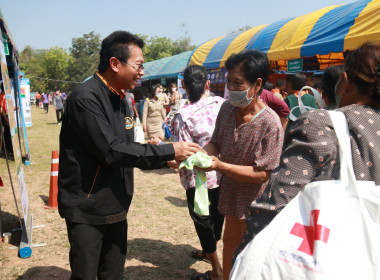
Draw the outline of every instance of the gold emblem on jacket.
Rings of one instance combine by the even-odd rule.
[[[125,126],[126,130],[132,129],[134,125],[133,126],[133,122],[132,118],[128,117],[125,117]]]

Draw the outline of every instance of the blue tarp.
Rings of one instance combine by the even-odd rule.
[[[191,55],[193,51],[188,51],[180,54],[169,57],[166,57],[152,62],[144,63],[144,71],[145,75],[142,77],[142,81],[153,79],[166,78],[173,77],[177,77],[178,73],[183,72],[187,66]]]

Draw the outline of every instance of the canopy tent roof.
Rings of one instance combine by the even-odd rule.
[[[175,77],[187,67],[190,57],[193,51],[187,51],[170,57],[166,57],[155,61],[144,63],[144,76],[142,77],[142,81],[153,79],[164,78]]]
[[[305,15],[289,19],[280,20],[268,25],[255,26],[249,30],[215,38],[199,46],[193,53],[190,59],[189,65],[202,65],[206,68],[223,68],[229,55],[245,50],[257,49],[267,53],[269,60],[280,66],[286,64],[286,60],[307,57],[315,57],[320,65],[320,69],[327,67],[322,65],[324,60],[326,64],[335,60],[343,60],[343,51],[353,50],[359,47],[365,42],[380,42],[380,0],[363,0],[348,4],[327,7]]]

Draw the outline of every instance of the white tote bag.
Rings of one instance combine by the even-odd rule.
[[[145,142],[145,138],[142,126],[138,117],[137,117],[135,122],[134,133],[134,141],[136,142],[143,143]]]
[[[380,187],[369,181],[356,181],[352,165],[352,157],[348,127],[343,112],[329,112],[339,141],[339,152],[341,164],[341,180],[331,181],[318,181],[307,184],[273,220],[270,224],[255,237],[238,256],[229,279],[332,279],[336,280],[345,279],[380,279]]]

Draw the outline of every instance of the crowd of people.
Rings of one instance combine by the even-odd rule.
[[[200,152],[211,157],[211,166],[205,169],[209,202],[209,215],[200,215],[194,210],[196,170],[179,170],[180,181],[186,192],[189,213],[202,248],[188,253],[195,259],[211,261],[211,270],[205,273],[195,272],[190,279],[228,279],[236,256],[286,205],[308,182],[339,179],[339,159],[336,136],[328,115],[323,110],[338,109],[346,115],[350,129],[355,174],[358,180],[374,181],[380,185],[379,169],[380,121],[380,46],[366,44],[349,55],[344,66],[334,66],[325,70],[320,86],[324,104],[317,101],[314,91],[303,88],[308,84],[307,77],[300,72],[292,76],[289,88],[285,79],[278,79],[273,88],[268,87],[270,64],[266,54],[255,50],[247,50],[230,56],[225,63],[227,71],[227,100],[211,93],[206,70],[201,66],[192,65],[185,69],[182,86],[186,93],[183,97],[177,89],[177,84],[170,84],[168,95],[161,84],[153,85],[149,98],[145,99],[142,115],[143,129],[149,140],[147,144],[134,143],[133,117],[140,117],[134,107],[134,98],[129,93],[144,74],[142,49],[145,44],[141,38],[124,31],[116,31],[102,41],[98,71],[91,79],[80,85],[66,98],[56,92],[57,122],[63,121],[60,135],[59,212],[66,222],[70,249],[70,263],[73,279],[122,279],[127,247],[127,215],[133,194],[133,168],[150,169],[171,167],[177,169],[182,161]],[[163,126],[166,122],[171,129],[172,142],[166,141]],[[222,264],[217,253],[217,242],[223,240]],[[58,118],[58,111],[64,102],[66,112]],[[288,120],[291,113],[295,119]]]
[[[61,92],[58,88],[55,91],[51,93],[47,92],[42,92],[41,95],[38,91],[34,96],[34,102],[36,107],[40,109],[40,105],[42,105],[45,112],[47,114],[49,110],[49,105],[53,105],[56,113],[57,123],[59,125],[61,125],[63,112],[64,110],[64,104],[67,96],[65,92]]]

